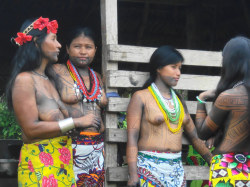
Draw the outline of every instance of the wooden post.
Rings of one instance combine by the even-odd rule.
[[[115,62],[110,63],[108,60],[108,55],[109,57],[107,46],[110,44],[118,44],[118,40],[117,7],[117,0],[100,0],[101,6],[101,18],[102,40],[102,74],[104,77],[106,88],[106,92],[117,92],[117,89],[111,89],[107,87],[106,80],[106,72],[109,70],[118,70],[118,64],[119,63]],[[116,167],[117,165],[117,143],[105,143],[105,170],[107,171],[108,166],[109,167]],[[105,125],[106,129],[111,128],[117,128],[117,117],[116,113],[114,113],[106,112],[104,122],[105,120]],[[108,184],[107,179],[107,175],[105,178],[105,186],[108,187],[115,187],[118,185],[114,184]]]

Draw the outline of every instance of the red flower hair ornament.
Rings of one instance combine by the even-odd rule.
[[[50,32],[55,34],[57,33],[58,25],[57,21],[55,20],[49,22],[49,18],[43,18],[41,17],[36,20],[30,25],[22,32],[18,32],[17,35],[18,37],[14,39],[17,45],[21,46],[22,45],[27,42],[31,41],[32,40],[32,36],[27,34],[33,29],[39,29],[41,31],[45,28],[47,28],[47,34],[51,33]]]

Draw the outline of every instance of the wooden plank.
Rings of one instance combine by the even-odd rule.
[[[101,18],[102,46],[102,73],[104,80],[106,80],[106,74],[107,70],[118,70],[118,63],[109,63],[108,60],[108,53],[107,44],[117,44],[118,42],[118,33],[117,12],[117,0],[102,0],[100,1],[101,13]],[[107,167],[113,167],[117,166],[117,144],[113,144],[105,143],[105,155],[106,153],[105,162],[105,171]],[[116,114],[107,112],[105,114],[105,118],[104,122],[105,124],[105,128],[113,128],[117,127],[117,118]],[[105,186],[114,187],[118,186],[115,184],[108,184],[108,183],[105,176]],[[106,92],[117,91],[116,89],[111,89],[106,86]],[[106,84],[107,86],[106,81],[105,81],[105,86]]]
[[[105,133],[105,142],[111,142],[115,143],[113,142],[126,143],[127,141],[127,130],[125,129],[106,128]]]
[[[107,108],[107,111],[114,112],[125,112],[127,109],[128,103],[129,105],[130,98],[118,98],[112,97],[108,99],[109,101]],[[198,101],[185,101],[188,108],[189,113],[192,114],[196,114],[197,102]],[[211,111],[210,110],[212,106],[212,102],[207,102],[206,107],[207,107],[207,111]]]
[[[101,28],[102,34],[102,43],[103,45],[112,44],[118,44],[118,31],[117,12],[117,0],[101,0],[100,3],[101,3],[100,8],[101,6],[101,24],[102,30]]]
[[[208,180],[209,178],[209,167],[207,166],[186,166],[185,164],[184,168],[186,177],[186,180]],[[108,167],[106,173],[107,171],[107,180],[110,181],[117,181],[115,182],[122,181],[127,181],[128,179],[128,168],[126,167]]]
[[[111,70],[107,72],[107,85],[110,87],[142,87],[145,82],[148,78],[150,73],[146,72],[132,71],[124,71],[120,70],[116,71]],[[173,88],[176,88],[174,89],[189,90],[204,90],[215,89],[219,80],[220,77],[218,76],[198,75],[182,74],[177,86]]]
[[[156,49],[157,48],[143,47],[136,46],[122,45],[108,45],[109,60],[112,61],[131,62],[144,63],[148,63],[150,58],[152,54]],[[185,60],[184,63],[185,65],[200,66],[221,67],[222,57],[221,52],[209,51],[194,50],[182,49],[178,49],[182,54],[183,55]]]
[[[127,141],[127,130],[125,129],[109,128],[108,127],[105,131],[105,142],[113,143],[117,142],[122,143],[126,143]],[[182,140],[182,144],[185,145],[189,145],[191,144],[187,138],[183,134]]]
[[[110,44],[118,44],[118,35],[117,16],[117,0],[104,0],[100,1],[101,5],[100,4],[101,10],[101,20],[102,48],[102,74],[105,80],[107,70],[117,70],[118,68],[118,63],[109,63],[108,60],[109,57],[107,45]]]

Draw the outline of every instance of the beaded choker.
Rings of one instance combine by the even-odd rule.
[[[184,109],[182,104],[179,99],[175,93],[172,89],[170,89],[171,91],[172,96],[174,105],[174,113],[172,109],[171,108],[171,111],[168,105],[159,91],[157,87],[153,82],[148,88],[150,92],[154,98],[156,102],[164,117],[165,122],[167,125],[170,131],[175,134],[178,133],[181,129],[182,124],[184,117]],[[177,123],[178,122],[177,128],[171,128],[169,121],[173,122],[171,123]]]
[[[244,81],[240,81],[236,83],[233,87],[234,88],[240,85],[244,84]]]
[[[68,59],[67,64],[67,66],[70,74],[73,79],[75,84],[77,85],[77,89],[79,89],[82,94],[84,103],[85,102],[94,102],[101,99],[102,93],[101,87],[99,81],[99,80],[96,75],[92,69],[88,68],[89,72],[90,82],[90,90],[87,90],[86,86],[85,86],[84,82],[81,77],[74,65]]]

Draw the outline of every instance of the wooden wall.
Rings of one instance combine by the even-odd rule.
[[[156,48],[137,46],[124,45],[118,44],[117,21],[117,0],[102,0],[101,3],[102,42],[102,47],[103,51],[102,56],[103,73],[105,80],[106,88],[107,92],[116,92],[120,88],[137,88],[141,87],[150,74],[148,72],[132,71],[119,70],[118,65],[120,62],[125,63],[136,63],[147,64],[150,57]],[[129,102],[129,98],[113,98],[109,98],[109,102],[105,116],[105,123],[106,127],[105,134],[105,144],[106,158],[105,162],[106,174],[106,186],[116,186],[118,185],[114,182],[127,181],[128,177],[128,172],[127,167],[117,167],[117,155],[118,143],[127,142],[127,137],[126,130],[118,129],[117,124],[117,112],[126,111]],[[185,59],[185,66],[191,68],[197,66],[205,68],[221,66],[221,52],[204,51],[180,49],[179,51],[182,53]],[[211,76],[197,73],[195,74],[182,74],[178,85],[175,89],[191,91],[201,91],[215,88],[219,80],[219,76]],[[208,179],[209,176],[208,167],[198,166],[184,166],[186,174],[187,180]],[[188,99],[187,104],[190,114],[195,114],[196,108],[196,101]],[[184,137],[183,140],[183,144],[190,144]],[[206,107],[211,108],[211,102]]]

